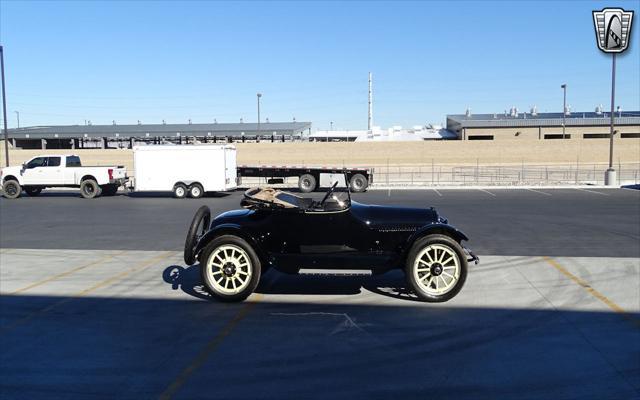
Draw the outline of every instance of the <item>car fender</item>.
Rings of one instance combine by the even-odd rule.
[[[463,240],[468,241],[468,237],[461,231],[450,225],[442,223],[433,223],[431,224],[425,225],[412,234],[408,239],[402,251],[402,259],[404,260],[414,243],[418,238],[433,234],[441,234],[446,235],[461,243]]]
[[[199,240],[195,250],[196,259],[198,258],[203,249],[213,240],[217,237],[223,235],[228,234],[240,237],[249,243],[255,251],[264,268],[268,262],[268,258],[266,252],[264,252],[258,241],[249,233],[244,230],[237,224],[226,223],[224,224],[217,225],[211,229]]]

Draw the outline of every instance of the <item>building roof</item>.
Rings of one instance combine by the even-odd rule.
[[[447,115],[447,126],[449,129],[472,128],[503,127],[517,127],[562,126],[563,120],[563,114],[561,113],[539,113],[535,114],[527,113],[521,113],[516,116],[501,114],[473,114],[468,116],[464,114]],[[572,112],[565,116],[565,126],[605,126],[610,124],[610,112],[604,112],[599,114],[594,112]],[[640,111],[625,111],[621,112],[615,112],[615,125],[640,125]]]
[[[78,125],[56,126],[39,126],[9,129],[10,137],[21,139],[30,138],[36,139],[98,137],[106,137],[110,138],[117,137],[127,139],[131,137],[141,138],[145,137],[202,136],[240,136],[244,134],[250,136],[258,134],[265,135],[275,134],[280,135],[300,135],[311,128],[311,122],[266,122],[261,124],[258,131],[258,123],[223,123],[201,124],[151,124],[129,125]]]

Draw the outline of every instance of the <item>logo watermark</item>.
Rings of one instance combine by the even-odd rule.
[[[602,11],[592,11],[595,30],[597,45],[600,50],[606,53],[622,53],[628,48],[634,11],[626,11],[619,8],[604,8]]]

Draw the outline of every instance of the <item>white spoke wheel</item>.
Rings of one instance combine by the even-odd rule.
[[[446,235],[429,235],[416,241],[408,255],[405,270],[408,284],[420,299],[433,302],[440,302],[449,300],[459,292],[466,280],[467,268],[467,262],[461,247],[456,241]]]
[[[260,278],[260,262],[254,250],[246,241],[236,236],[224,235],[213,240],[205,249],[201,258],[201,269],[203,282],[210,294],[220,300],[225,301],[241,301],[247,298],[256,288]]]

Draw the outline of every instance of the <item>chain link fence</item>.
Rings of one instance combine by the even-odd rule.
[[[373,166],[373,184],[379,186],[463,186],[468,185],[491,186],[515,186],[532,185],[536,186],[553,185],[599,185],[604,184],[604,176],[609,164],[581,164],[577,163],[572,165],[567,164],[563,165],[487,165],[465,166],[437,165],[438,164],[405,166],[399,165],[379,165]],[[640,184],[640,163],[616,164],[617,178],[620,185]]]

